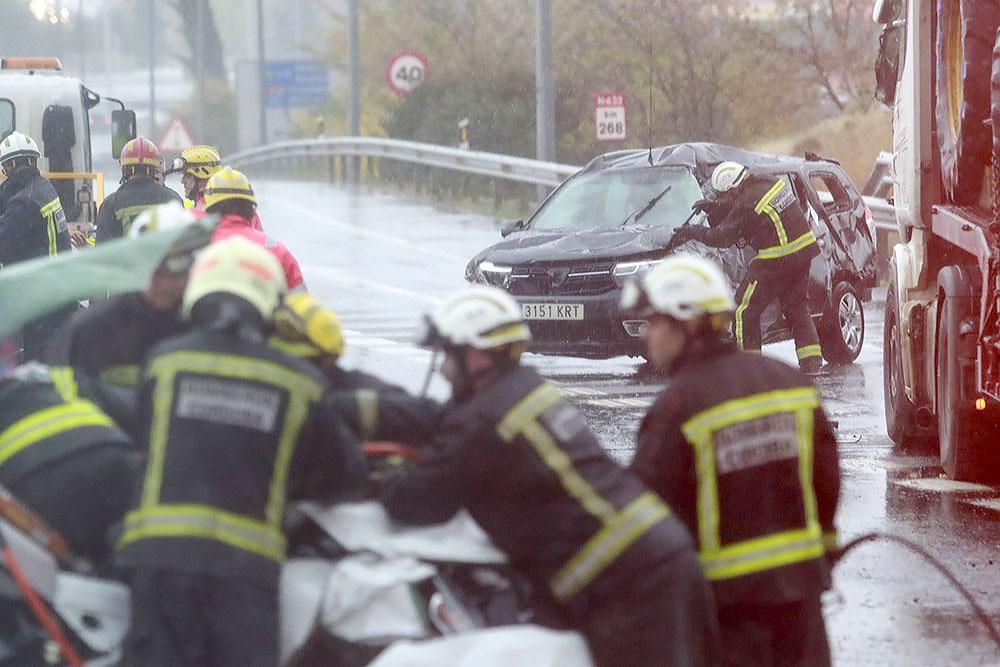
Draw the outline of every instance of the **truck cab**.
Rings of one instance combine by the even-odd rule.
[[[38,168],[53,183],[69,222],[84,225],[94,222],[97,207],[104,195],[103,174],[93,172],[89,111],[102,101],[101,96],[88,88],[78,79],[62,75],[60,61],[55,58],[4,58],[0,63],[0,139],[16,130],[28,135],[36,141],[42,153]],[[135,115],[123,107],[113,112],[113,145],[106,147],[117,157],[122,145],[135,135]]]
[[[877,0],[872,17],[882,26],[876,72],[876,96],[893,109],[893,199],[900,241],[891,252],[885,315],[883,358],[884,401],[888,436],[900,446],[935,442],[944,471],[953,478],[967,480],[991,478],[1000,470],[1000,446],[994,426],[1000,413],[1000,327],[998,323],[1000,225],[995,204],[1000,123],[1000,46],[997,41],[1000,7],[996,0]]]

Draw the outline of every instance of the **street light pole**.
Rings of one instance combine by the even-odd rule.
[[[156,110],[155,77],[156,55],[156,0],[148,0],[147,6],[149,23],[148,30],[148,59],[149,113],[150,117],[149,124],[150,137],[155,141],[156,127]]]
[[[349,0],[348,7],[348,40],[350,67],[350,91],[348,113],[349,134],[353,137],[360,136],[360,88],[359,19],[359,0]],[[347,161],[349,168],[349,176],[352,183],[357,184],[359,180],[358,161],[357,157],[349,157]]]
[[[267,118],[267,111],[265,81],[265,32],[263,6],[263,0],[257,0],[256,6],[257,12],[257,26],[258,42],[257,46],[259,105],[259,124],[260,144],[264,145],[268,141]]]
[[[536,159],[551,162],[555,161],[555,123],[554,94],[555,90],[552,57],[552,9],[551,0],[536,0]],[[538,186],[539,200],[544,197],[547,191],[544,186]]]
[[[196,4],[196,42],[195,46],[196,70],[196,123],[197,129],[196,141],[205,142],[205,34],[204,27],[205,17],[204,12],[206,0],[198,0]]]

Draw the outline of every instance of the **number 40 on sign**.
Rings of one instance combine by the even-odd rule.
[[[626,96],[622,93],[602,93],[594,96],[596,131],[596,139],[601,140],[626,140]]]

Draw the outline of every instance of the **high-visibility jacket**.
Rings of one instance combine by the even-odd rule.
[[[212,238],[213,243],[234,236],[241,236],[263,247],[272,253],[279,261],[284,271],[289,289],[293,290],[304,286],[304,280],[298,263],[295,257],[283,242],[254,228],[251,221],[236,215],[230,214],[221,219]]]
[[[6,265],[48,255],[52,256],[72,249],[67,219],[56,191],[48,180],[41,176],[35,167],[22,166],[14,171],[0,186],[0,201],[3,205],[0,217],[0,264]]]
[[[30,474],[52,463],[84,450],[102,446],[131,447],[131,441],[102,410],[92,403],[79,397],[72,371],[65,369],[50,369],[39,365],[34,368],[25,367],[15,376],[0,381],[0,485],[12,486]]]
[[[630,468],[673,507],[698,541],[701,560],[720,607],[741,603],[758,605],[781,604],[817,595],[829,585],[829,567],[824,551],[835,546],[834,516],[840,488],[836,440],[823,411],[818,391],[801,372],[777,360],[739,351],[731,343],[702,341],[692,346],[676,364],[668,388],[653,404],[640,425],[637,451]]]
[[[386,483],[381,498],[392,518],[406,523],[425,524],[445,521],[463,506],[518,569],[552,594],[566,609],[584,614],[590,601],[620,598],[630,585],[676,554],[692,548],[690,536],[666,504],[633,476],[609,458],[586,425],[581,415],[531,368],[519,367],[507,371],[468,400],[447,405],[437,428],[431,454],[408,473]]]
[[[721,204],[709,210],[712,227],[692,227],[690,237],[714,247],[728,247],[742,240],[756,250],[754,262],[779,265],[788,257],[815,257],[819,251],[816,237],[792,187],[786,179],[773,177],[753,177],[741,188],[730,205]]]
[[[129,292],[98,302],[79,312],[71,319],[58,350],[57,360],[94,375],[107,384],[131,387],[138,387],[143,359],[158,342],[187,331],[187,324],[181,320],[177,309],[163,310],[155,308],[144,298],[141,292]]]
[[[175,202],[180,203],[182,199],[176,192],[147,176],[137,175],[122,184],[117,190],[106,197],[101,206],[96,220],[97,230],[96,242],[99,243],[127,236],[135,218],[145,210],[154,206]]]
[[[309,365],[273,349],[264,342],[249,341],[230,332],[200,328],[164,342],[153,349],[144,368],[139,408],[141,433],[148,444],[148,458],[141,491],[126,519],[119,545],[118,564],[130,568],[151,568],[239,578],[275,587],[286,546],[281,524],[287,499],[307,497],[330,501],[355,496],[364,481],[366,467],[355,437],[334,411],[322,401],[327,386],[321,375]]]
[[[143,360],[154,346],[164,340],[187,330],[187,325],[180,318],[178,309],[163,310],[155,308],[144,298],[142,292],[129,292],[98,302],[74,315],[56,348],[54,359],[61,364],[65,364],[98,377],[102,381],[114,386],[138,387]]]

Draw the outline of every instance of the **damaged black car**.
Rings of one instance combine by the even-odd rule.
[[[804,158],[764,154],[712,143],[685,143],[647,150],[620,151],[599,156],[557,188],[528,219],[505,224],[501,232],[505,239],[483,250],[470,261],[465,272],[467,281],[503,287],[517,299],[535,337],[530,350],[538,353],[600,358],[624,355],[641,356],[645,349],[640,336],[645,321],[625,318],[617,309],[621,288],[629,280],[639,277],[662,260],[675,229],[684,224],[708,224],[703,213],[692,214],[691,205],[704,197],[713,168],[727,159],[744,164],[754,173],[778,176],[791,185],[813,228],[822,252],[811,263],[808,298],[827,362],[848,364],[860,354],[865,334],[864,306],[877,279],[873,220],[862,197],[838,163],[809,154]],[[735,288],[746,273],[754,251],[747,247],[713,249],[693,240],[679,247],[682,252],[696,252],[720,263]],[[791,338],[777,303],[772,303],[761,318],[764,344]]]

